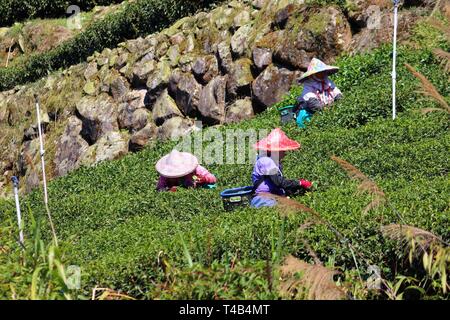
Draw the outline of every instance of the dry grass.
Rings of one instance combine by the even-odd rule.
[[[113,290],[108,288],[99,288],[95,287],[93,290],[92,295],[92,300],[137,300],[134,298],[129,296]]]
[[[299,232],[302,232],[312,226],[315,225],[315,222],[307,220],[306,220],[304,224],[301,225],[298,229]]]
[[[309,256],[313,259],[315,264],[323,266],[323,264],[319,258],[316,252],[314,251],[309,243],[306,239],[302,239],[301,241],[304,246],[308,252]]]
[[[435,48],[433,51],[434,55],[439,59],[441,60],[441,64],[446,72],[450,72],[450,53],[438,48]]]
[[[386,197],[384,193],[377,185],[377,184],[370,179],[354,166],[348,162],[336,156],[332,156],[331,159],[340,165],[343,170],[346,171],[349,177],[360,182],[360,184],[358,187],[359,192],[365,192],[369,194],[373,197],[371,202],[367,205],[363,211],[364,213],[368,213],[370,210],[378,208],[386,203]]]
[[[433,246],[442,244],[443,242],[441,238],[430,232],[419,228],[407,225],[395,224],[391,224],[389,225],[381,227],[381,231],[384,237],[391,239],[398,242],[402,243],[406,250],[414,252],[416,256],[421,256]]]
[[[387,9],[392,7],[392,1],[390,0],[373,0],[369,3],[372,5],[374,5],[380,7],[380,9]]]
[[[340,232],[335,229],[329,222],[321,217],[319,213],[312,209],[302,204],[295,200],[290,198],[272,194],[268,193],[261,193],[260,196],[278,201],[276,207],[280,214],[282,216],[286,217],[292,214],[302,212],[307,213],[312,216],[306,220],[304,224],[299,227],[298,232],[302,232],[306,229],[313,225],[317,224],[321,224],[327,226],[335,235],[341,242],[344,238]],[[322,263],[307,241],[306,239],[301,239],[301,241],[308,252],[315,262],[317,266],[322,266]],[[355,251],[352,245],[349,242],[348,245],[352,252]]]
[[[296,299],[321,300],[342,300],[347,298],[347,296],[343,289],[337,286],[333,280],[334,275],[339,274],[339,272],[322,266],[309,264],[290,255],[285,260],[283,264],[280,268],[281,273],[280,294],[285,297]]]
[[[441,32],[448,42],[449,40],[450,42],[450,28],[447,26],[441,21],[433,17],[431,17],[428,21],[429,24],[433,27]]]
[[[268,193],[260,193],[259,195],[262,197],[275,200],[277,203],[276,208],[279,212],[282,217],[287,217],[293,214],[304,212],[311,216],[303,225],[299,227],[299,231],[309,228],[312,224],[322,224],[331,227],[331,225],[326,220],[321,217],[321,215],[314,210],[299,202],[293,199],[283,196],[276,195]]]
[[[277,201],[277,205],[276,207],[279,211],[281,216],[288,216],[299,212],[303,212],[312,214],[318,217],[318,214],[312,209],[304,205],[293,199],[283,196],[267,193],[260,193],[259,195],[264,198],[268,199],[272,199]]]
[[[437,12],[441,12],[445,18],[449,21],[450,21],[450,3],[446,0],[442,4],[442,0],[437,0],[434,8],[428,20],[429,23],[433,26],[439,30],[444,33],[448,41],[450,38],[450,31],[448,27],[444,25],[444,23],[436,18],[435,15]]]
[[[12,127],[4,123],[0,125],[0,160],[3,160],[7,165],[8,169],[4,168],[0,165],[0,197],[4,197],[8,193],[11,191],[11,186],[10,179],[13,174],[17,172],[17,160],[20,152],[19,147],[21,142],[18,134],[23,127],[19,126],[18,128]]]
[[[24,153],[25,162],[26,162],[29,167],[30,167],[32,171],[35,171],[36,170],[33,159],[32,158],[29,153]]]
[[[277,201],[276,207],[282,217],[286,217],[293,214],[301,212],[307,213],[312,216],[306,220],[303,225],[298,228],[298,232],[302,232],[312,226],[318,223],[326,225],[329,225],[316,211],[302,204],[295,200],[290,198],[272,194],[268,193],[261,193],[260,196],[268,199],[272,199]],[[314,260],[317,265],[322,265],[322,263],[306,239],[302,239],[301,241],[304,246],[307,250],[309,254]]]
[[[423,108],[419,110],[415,110],[417,111],[424,115],[432,112],[443,112],[444,110],[440,108],[433,108],[429,107],[431,108]]]
[[[417,50],[421,49],[422,48],[420,44],[414,41],[407,39],[403,40],[401,42],[402,45],[407,46],[410,48]]]
[[[270,199],[276,200],[277,202],[276,208],[279,212],[282,217],[286,217],[293,214],[301,212],[307,213],[311,215],[310,219],[308,219],[303,225],[298,228],[300,232],[314,224],[321,224],[326,226],[342,241],[343,237],[326,219],[322,218],[320,214],[314,210],[304,205],[293,199],[286,197],[272,194],[268,193],[261,193],[260,196]]]
[[[450,107],[443,97],[442,97],[434,86],[424,75],[419,72],[413,67],[407,63],[405,63],[406,68],[417,78],[420,80],[422,84],[421,89],[419,92],[424,95],[432,98],[439,103],[439,104],[442,108],[442,110],[447,111],[445,112],[450,113]]]

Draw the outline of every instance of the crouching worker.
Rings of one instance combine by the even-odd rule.
[[[310,119],[314,113],[325,108],[325,107],[342,98],[342,93],[328,77],[330,75],[338,72],[339,68],[337,67],[327,65],[318,59],[313,58],[308,67],[307,73],[306,71],[298,81],[303,84],[303,91],[301,96],[297,99],[299,111],[297,118],[297,123],[299,127],[304,128],[305,126],[305,122],[310,120]]]
[[[200,165],[196,157],[190,153],[173,150],[173,151],[159,160],[156,165],[156,169],[160,176],[157,186],[157,191],[176,191],[178,186],[187,188],[194,187],[204,187],[213,185],[217,182],[215,176],[208,172],[205,168]]]
[[[267,196],[268,193],[280,196],[286,196],[311,189],[312,183],[306,180],[288,180],[283,176],[282,171],[281,161],[284,157],[287,151],[295,150],[301,148],[299,143],[288,138],[281,129],[277,128],[271,132],[268,136],[256,144],[255,147],[260,153],[254,166],[252,177],[255,195],[251,202],[251,206],[256,208],[263,207],[271,207],[277,204],[276,200]]]

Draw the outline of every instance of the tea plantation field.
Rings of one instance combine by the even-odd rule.
[[[231,165],[227,164],[206,166],[218,177],[218,190],[181,190],[175,193],[158,193],[155,189],[157,174],[154,169],[155,162],[174,147],[174,143],[157,143],[153,146],[117,161],[103,163],[93,168],[82,168],[49,184],[50,206],[59,240],[64,243],[68,264],[79,265],[83,271],[83,291],[87,296],[95,285],[112,288],[140,298],[277,298],[277,292],[271,289],[271,279],[264,276],[267,261],[290,254],[307,261],[313,261],[304,244],[306,240],[322,262],[340,269],[350,276],[358,270],[364,279],[368,276],[367,267],[372,264],[380,267],[385,278],[392,281],[397,274],[409,272],[399,245],[384,238],[380,231],[381,226],[393,223],[409,224],[435,233],[446,241],[450,241],[450,193],[448,153],[450,149],[449,116],[444,112],[421,114],[418,110],[427,107],[436,107],[435,102],[416,92],[420,83],[402,66],[406,61],[425,75],[448,101],[450,92],[448,78],[431,52],[402,47],[399,53],[398,93],[399,115],[395,121],[391,120],[390,56],[392,48],[386,47],[364,55],[342,58],[337,62],[342,71],[333,78],[346,97],[331,109],[315,116],[307,129],[301,130],[292,124],[283,128],[289,137],[300,142],[303,148],[288,154],[284,161],[284,173],[287,177],[308,179],[316,183],[315,191],[295,199],[319,213],[332,227],[321,224],[300,228],[311,219],[307,212],[284,217],[275,209],[243,209],[228,213],[223,210],[219,192],[227,188],[249,185],[252,164]],[[371,200],[371,196],[357,191],[357,185],[331,158],[332,154],[345,159],[371,178],[386,193],[387,204],[366,213],[362,211]],[[279,117],[275,106],[251,120],[221,128],[222,133],[227,129],[272,129],[279,126]],[[24,198],[25,221],[29,221],[29,211],[37,218],[46,219],[41,192],[37,191]],[[12,202],[0,203],[0,212],[14,220],[15,214]],[[349,248],[332,230],[336,230],[356,249],[355,259]],[[291,93],[280,105],[288,105],[301,89],[293,88]],[[50,239],[49,227],[43,226],[44,237]],[[174,279],[178,278],[178,285],[165,286]]]

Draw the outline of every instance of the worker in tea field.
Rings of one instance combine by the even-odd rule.
[[[217,181],[215,176],[199,164],[198,158],[188,152],[180,152],[174,149],[173,151],[159,160],[156,164],[156,169],[160,176],[157,185],[157,191],[176,191],[178,187],[209,187],[214,186]]]
[[[289,139],[281,129],[277,128],[272,131],[267,137],[255,144],[255,148],[260,151],[252,173],[252,177],[253,187],[255,195],[251,202],[251,206],[256,208],[263,207],[271,207],[277,204],[277,200],[267,194],[272,194],[280,196],[286,196],[311,189],[312,185],[310,181],[302,179],[300,180],[289,180],[284,177],[282,173],[282,168],[281,161],[284,157],[287,151],[296,150],[300,148],[300,144],[293,140]]]
[[[318,59],[313,58],[308,67],[307,72],[303,74],[298,82],[303,83],[303,93],[297,98],[298,106],[297,125],[303,129],[306,121],[309,121],[314,113],[325,108],[325,107],[342,98],[342,93],[328,77],[328,76],[337,72],[340,68],[327,65]]]

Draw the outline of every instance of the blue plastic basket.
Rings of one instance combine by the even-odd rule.
[[[224,208],[227,211],[231,211],[239,207],[245,207],[250,206],[251,201],[253,194],[253,186],[246,186],[242,187],[224,190],[220,195],[222,199]]]

